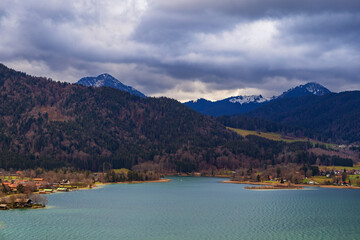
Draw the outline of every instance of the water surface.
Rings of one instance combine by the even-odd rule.
[[[326,189],[321,188],[302,190],[256,191],[243,189],[246,185],[218,183],[223,179],[215,178],[171,177],[172,181],[168,183],[122,184],[108,185],[102,188],[65,193],[48,195],[49,208],[34,210],[13,210],[0,212],[0,239],[134,239],[175,240],[194,239],[198,240],[227,239],[360,239],[360,191],[348,189]]]

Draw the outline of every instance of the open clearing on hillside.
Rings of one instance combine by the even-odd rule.
[[[282,136],[282,135],[278,133],[268,132],[263,132],[248,130],[247,130],[228,127],[226,128],[235,132],[244,137],[248,136],[249,135],[253,135],[275,141],[283,141],[288,143],[299,142],[308,142],[308,141],[314,145],[318,144],[325,145],[327,149],[328,148],[335,149],[338,147],[334,144],[330,144],[305,138],[298,138],[286,136]]]

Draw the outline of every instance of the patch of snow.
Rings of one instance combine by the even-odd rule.
[[[96,87],[100,87],[104,85],[104,79],[102,80],[100,80],[94,83],[95,88]]]
[[[255,103],[262,103],[270,100],[267,98],[265,98],[260,95],[252,95],[250,96],[240,96],[232,98],[229,101],[232,103],[238,103],[242,105],[242,104]]]
[[[311,93],[315,95],[321,94],[323,92],[322,89],[319,88],[319,86],[317,86],[314,84],[309,84],[306,86],[306,90]]]

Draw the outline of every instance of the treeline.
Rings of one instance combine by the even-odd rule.
[[[111,170],[105,174],[104,179],[107,182],[122,182],[141,181],[146,181],[159,180],[161,176],[159,173],[153,172],[152,171],[146,172],[141,172],[133,171],[127,170],[129,171],[124,171]]]

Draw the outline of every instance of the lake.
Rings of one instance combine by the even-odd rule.
[[[272,190],[259,191],[243,189],[247,185],[219,183],[222,179],[217,178],[187,177],[169,177],[172,181],[168,183],[114,184],[91,190],[84,190],[67,193],[60,193],[48,195],[48,208],[33,210],[20,210],[0,211],[0,239],[10,240],[15,239],[134,239],[175,240],[193,239],[197,240],[226,239],[334,239],[360,239],[360,190],[344,189],[306,188],[302,190]]]

